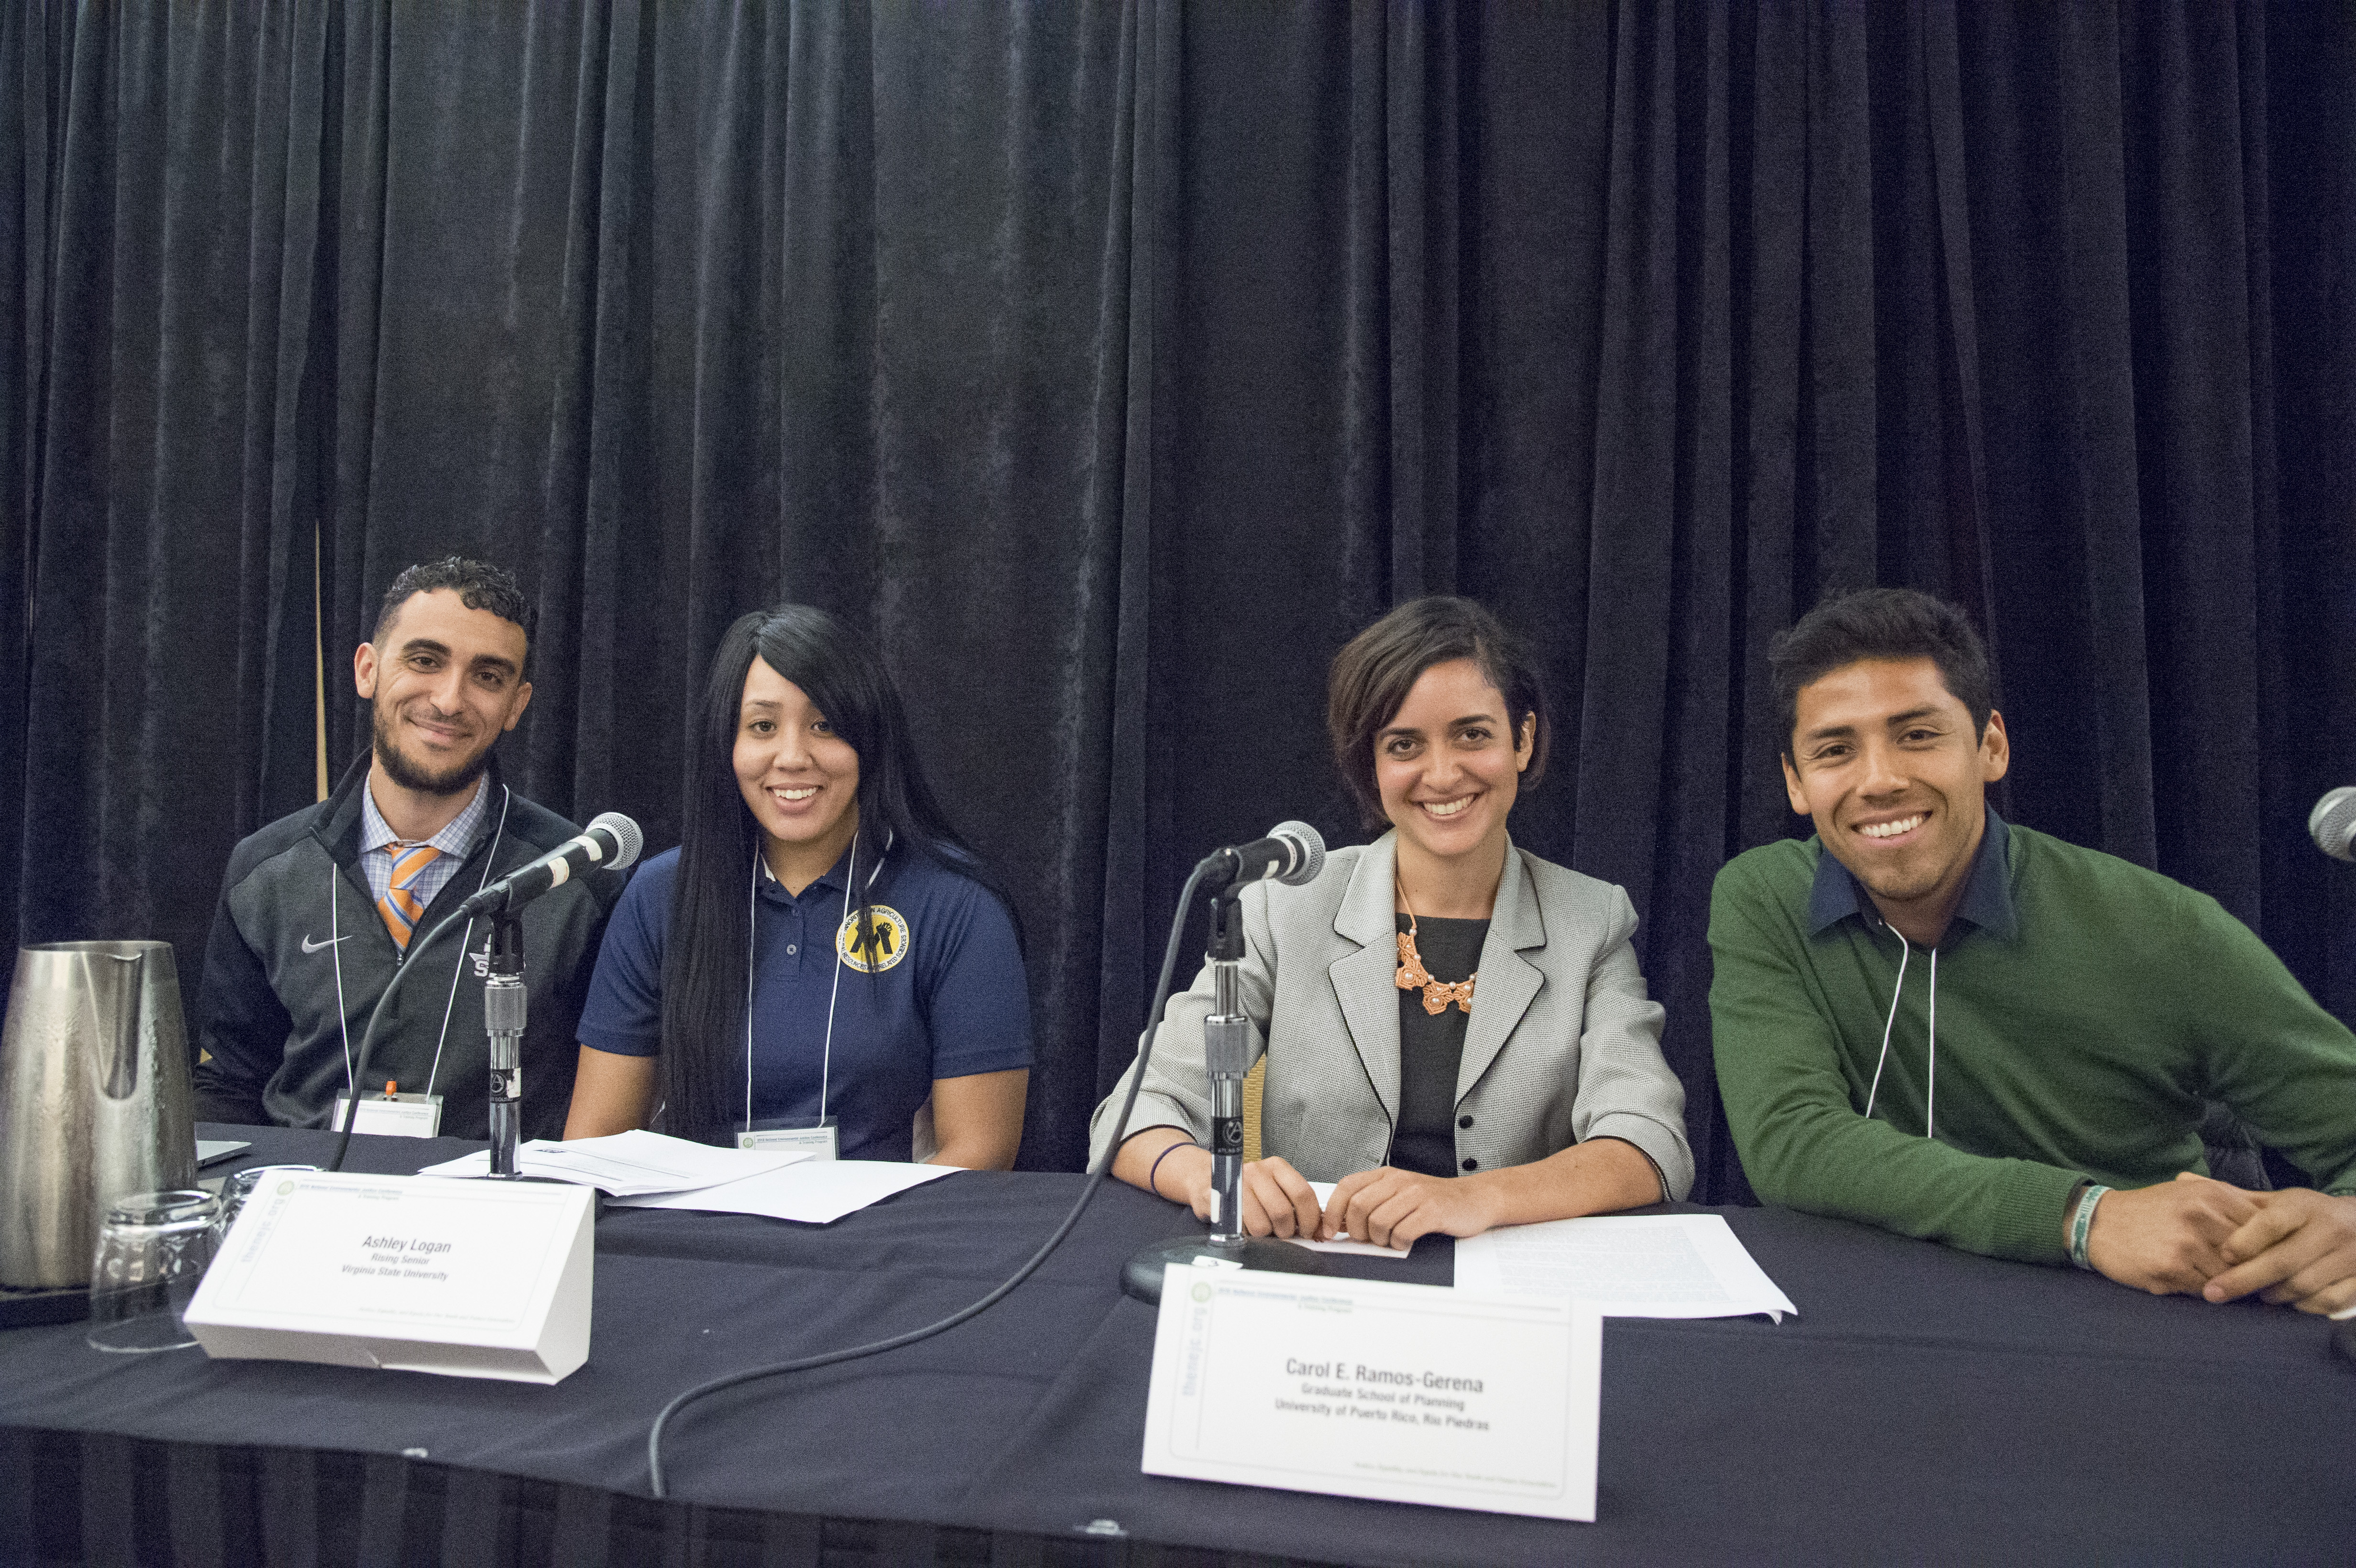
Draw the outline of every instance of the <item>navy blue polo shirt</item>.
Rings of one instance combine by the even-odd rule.
[[[823,1072],[826,1112],[838,1120],[841,1157],[905,1161],[912,1157],[912,1120],[937,1080],[1032,1066],[1028,990],[1011,919],[999,901],[979,883],[921,853],[894,852],[868,892],[878,917],[873,943],[862,944],[846,914],[846,858],[797,896],[761,874],[755,903],[751,1040],[753,1122],[758,1127],[811,1125],[819,1115]],[[607,927],[579,1029],[582,1044],[618,1055],[659,1054],[664,944],[679,858],[676,848],[647,861],[624,891]],[[719,1059],[742,1117],[745,1043],[742,1036],[722,1047]],[[867,884],[870,868],[863,851],[857,879]],[[830,1059],[828,1049],[830,1001],[833,1011]]]

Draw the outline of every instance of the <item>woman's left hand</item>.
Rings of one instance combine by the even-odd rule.
[[[1440,1233],[1462,1238],[1477,1235],[1499,1221],[1487,1183],[1478,1177],[1438,1178],[1385,1166],[1350,1175],[1338,1182],[1323,1213],[1323,1240],[1346,1234],[1349,1239],[1404,1250],[1425,1234]]]

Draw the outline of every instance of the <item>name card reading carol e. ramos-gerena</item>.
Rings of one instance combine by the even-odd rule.
[[[1594,1519],[1601,1317],[1580,1302],[1475,1296],[1441,1287],[1173,1265],[1165,1276],[1150,1384],[1142,1468],[1149,1473],[1347,1496],[1580,1520]]]
[[[582,1186],[292,1172],[266,1183],[251,1196],[185,1315],[191,1330],[210,1357],[290,1360],[547,1383],[559,1381],[586,1360],[591,1328],[594,1192]]]

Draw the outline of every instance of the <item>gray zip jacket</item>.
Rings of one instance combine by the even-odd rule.
[[[371,1010],[405,961],[373,903],[359,859],[367,757],[360,758],[329,799],[281,818],[242,840],[231,856],[208,944],[195,1011],[195,1101],[199,1120],[324,1127],[347,1083],[347,1050],[357,1059]],[[574,824],[507,789],[495,764],[487,774],[490,809],[477,843],[419,921],[412,947],[420,968],[395,993],[368,1063],[364,1091],[397,1082],[402,1093],[431,1091],[443,1096],[442,1135],[477,1138],[487,1136],[487,1080],[482,982],[474,963],[490,939],[486,922],[425,945],[426,935],[481,885],[522,867],[578,834]],[[573,880],[525,906],[520,917],[530,1007],[522,1051],[523,1136],[561,1136],[575,1072],[577,1023],[605,924],[626,879],[599,871]]]

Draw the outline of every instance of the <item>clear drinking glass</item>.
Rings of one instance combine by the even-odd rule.
[[[249,1168],[231,1174],[222,1182],[219,1215],[215,1222],[217,1252],[226,1244],[228,1235],[239,1214],[254,1191],[269,1179],[279,1176],[317,1173],[322,1168],[306,1164],[274,1164]]]
[[[89,1345],[102,1351],[138,1352],[182,1348],[197,1343],[184,1322],[184,1312],[216,1250],[217,1200],[199,1189],[133,1193],[110,1204],[101,1230],[91,1272]]]

